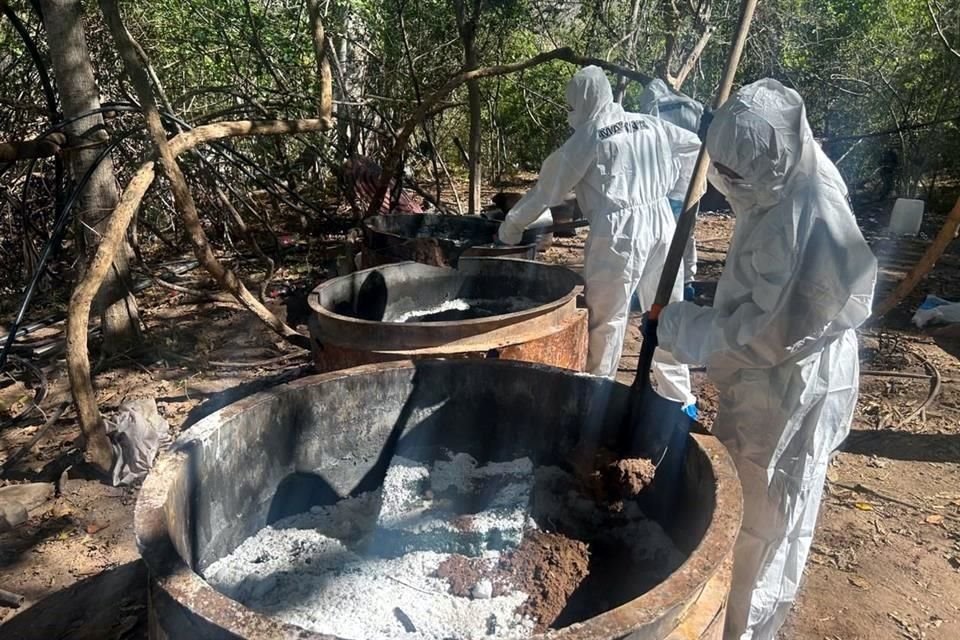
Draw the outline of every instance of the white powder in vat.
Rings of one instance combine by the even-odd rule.
[[[389,322],[404,323],[413,319],[445,312],[450,311],[468,311],[471,307],[470,303],[465,299],[457,298],[459,299],[449,300],[430,308],[424,309],[415,309],[401,314],[389,320]]]
[[[523,637],[532,634],[533,621],[519,618],[514,612],[527,598],[521,591],[487,600],[449,596],[447,580],[430,577],[447,555],[428,552],[414,552],[391,560],[361,557],[350,551],[342,543],[309,530],[268,527],[246,541],[232,554],[208,568],[206,578],[217,589],[258,611],[310,630],[353,640],[411,638],[442,640],[446,638]],[[497,630],[494,635],[487,635],[489,627]],[[412,625],[416,632],[411,633],[406,625]]]
[[[382,512],[380,490],[281,520],[244,541],[233,553],[208,567],[203,575],[214,588],[258,611],[309,630],[352,640],[418,640],[526,638],[534,633],[534,622],[515,613],[528,596],[518,591],[492,597],[492,589],[482,580],[474,586],[472,598],[451,596],[447,580],[432,575],[450,554],[419,550],[389,559],[365,553],[364,541]],[[575,491],[575,480],[566,472],[554,467],[539,467],[536,472],[533,501],[539,520],[561,524],[564,530],[583,532],[585,538],[628,545],[638,568],[654,566],[657,573],[674,571],[685,558],[657,523],[648,520],[630,505],[614,522],[598,506]],[[436,465],[428,475],[414,464],[396,467],[429,482],[430,488],[463,488],[464,471],[481,472],[474,459],[459,453]],[[495,566],[501,554],[486,550],[480,557]],[[657,575],[649,579],[651,586],[666,577]]]
[[[380,555],[392,556],[415,551],[431,551],[477,556],[488,550],[502,550],[519,546],[525,529],[530,526],[529,507],[534,477],[532,461],[528,458],[480,465],[470,454],[458,453],[428,464],[395,455],[389,466],[382,486],[381,505],[376,527],[370,540],[374,546],[370,548]]]
[[[355,640],[404,638],[429,640],[489,638],[522,638],[533,634],[534,622],[515,613],[528,597],[520,590],[492,597],[492,590],[480,589],[474,598],[452,596],[446,579],[433,577],[436,570],[451,554],[422,550],[409,552],[392,559],[364,553],[370,538],[366,537],[383,513],[408,508],[404,491],[376,491],[278,521],[245,540],[234,552],[210,565],[204,572],[205,579],[219,591],[255,610],[309,630]],[[533,474],[530,459],[479,467],[473,458],[460,454],[433,466],[440,473],[433,479],[428,466],[408,461],[390,466],[399,481],[428,481],[427,485],[464,487],[464,474],[515,473]],[[494,566],[501,555],[497,551],[484,551],[480,556]],[[382,506],[381,499],[398,503]]]
[[[383,321],[396,323],[415,322],[421,318],[433,316],[450,311],[468,311],[476,308],[490,313],[478,314],[479,317],[508,314],[526,310],[544,304],[530,298],[518,296],[509,296],[495,300],[487,299],[459,298],[448,300],[429,308],[414,309],[397,315],[393,317],[387,316]]]

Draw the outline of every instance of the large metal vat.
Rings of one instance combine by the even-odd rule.
[[[580,371],[586,363],[588,325],[586,310],[577,308],[577,297],[582,289],[582,278],[565,267],[515,259],[463,258],[456,269],[434,267],[412,262],[393,264],[357,272],[322,283],[309,295],[312,352],[318,371],[328,371],[377,362],[424,358],[492,357],[540,363]],[[473,317],[467,312],[457,319],[393,322],[414,310],[435,308],[452,300],[482,299],[493,301],[520,301],[513,307],[494,314]]]
[[[380,364],[304,378],[240,401],[207,417],[183,434],[146,479],[137,503],[135,521],[137,543],[150,572],[150,622],[152,639],[291,638],[332,640],[252,611],[212,589],[198,573],[266,524],[279,487],[292,474],[310,474],[324,484],[326,495],[346,496],[378,487],[397,442],[430,443],[492,461],[527,454],[538,464],[556,464],[567,458],[587,428],[608,439],[624,413],[629,391],[623,384],[536,365],[485,360]],[[613,584],[598,586],[618,603],[567,627],[549,632],[550,639],[720,639],[730,578],[730,560],[742,510],[742,498],[733,465],[724,448],[710,435],[683,435],[684,427],[677,425],[684,448],[675,501],[664,509],[662,523],[688,559],[665,580],[638,594],[628,572]],[[647,419],[652,425],[675,420],[681,415],[678,405],[651,396]],[[299,508],[311,507],[309,494]]]
[[[532,259],[536,256],[537,247],[532,235],[524,242],[516,246],[494,245],[494,236],[500,223],[478,216],[466,216],[431,214],[392,214],[373,216],[364,219],[363,224],[366,245],[364,253],[364,266],[371,266],[415,259],[415,246],[411,239],[431,238],[446,246],[467,242],[478,245],[466,250],[462,255],[473,257],[507,257]]]

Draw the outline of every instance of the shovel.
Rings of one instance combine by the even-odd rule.
[[[637,425],[643,424],[645,398],[650,386],[650,374],[654,352],[657,345],[657,326],[660,313],[669,302],[680,268],[684,251],[694,229],[697,208],[695,194],[702,192],[705,186],[707,170],[710,162],[705,143],[705,128],[701,122],[701,136],[704,141],[697,158],[693,174],[684,202],[683,211],[678,220],[652,306],[647,314],[643,329],[643,339],[635,378],[631,387],[630,406],[621,428],[620,441],[620,452],[626,455],[632,451],[638,435]],[[758,0],[743,0],[738,28],[729,53],[719,90],[713,102],[713,110],[719,108],[729,97],[756,6]]]

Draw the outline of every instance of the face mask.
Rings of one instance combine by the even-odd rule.
[[[735,194],[742,193],[743,191],[750,190],[750,185],[744,181],[732,178],[719,172],[712,163],[708,167],[707,177],[710,183],[722,194],[728,198]]]
[[[743,211],[761,208],[769,208],[777,204],[780,199],[780,189],[771,189],[756,188],[748,181],[741,179],[735,179],[720,173],[712,163],[708,168],[708,180],[735,208]]]

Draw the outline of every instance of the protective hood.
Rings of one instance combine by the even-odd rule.
[[[658,78],[654,78],[645,86],[638,100],[641,111],[653,115],[658,115],[658,107],[661,102],[670,101],[675,95],[664,81]]]
[[[707,137],[707,148],[713,162],[721,164],[742,176],[739,180],[723,176],[711,167],[710,178],[715,187],[730,199],[733,205],[750,203],[754,207],[767,207],[776,204],[790,188],[791,184],[801,172],[797,169],[803,161],[815,167],[816,144],[806,119],[804,104],[799,94],[773,79],[764,79],[742,88],[715,112]]]
[[[665,313],[660,320],[659,341],[687,363],[707,363],[716,383],[720,371],[778,366],[788,361],[797,362],[819,350],[843,332],[859,327],[870,315],[877,268],[875,257],[864,239],[847,200],[847,190],[838,171],[814,141],[799,94],[767,78],[743,88],[717,111],[706,138],[711,159],[742,176],[736,180],[713,171],[711,181],[727,196],[738,218],[723,272],[717,286],[713,307],[688,311],[682,329],[673,324],[685,312]]]
[[[578,129],[591,120],[595,119],[604,109],[614,103],[611,86],[604,72],[598,66],[587,66],[576,73],[569,82],[566,89],[566,101],[571,110],[568,114],[568,123],[573,129]]]
[[[638,112],[650,114],[694,133],[698,133],[703,112],[703,106],[692,98],[674,91],[661,79],[655,78],[647,84],[638,99]]]

